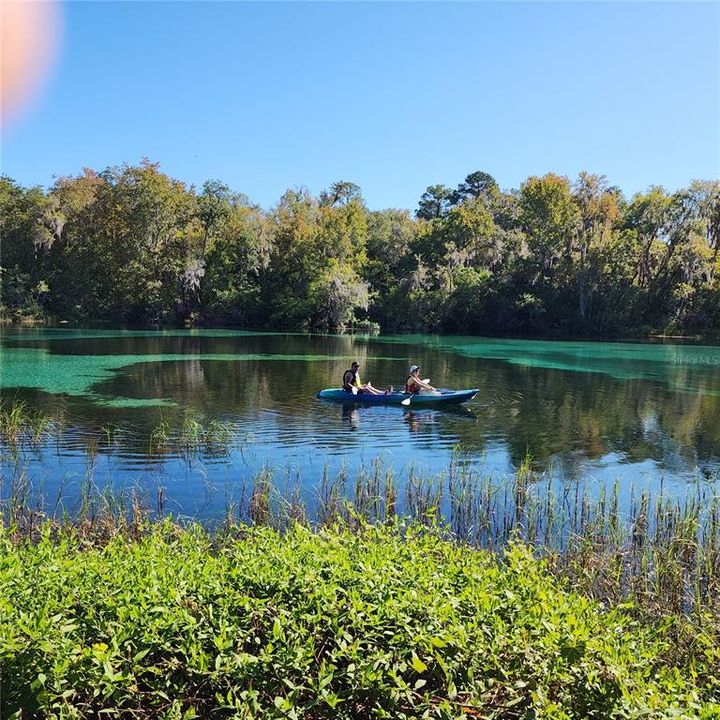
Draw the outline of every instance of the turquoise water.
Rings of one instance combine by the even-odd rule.
[[[34,329],[5,331],[0,338],[0,391],[5,401],[19,398],[35,409],[62,420],[64,430],[59,440],[26,456],[27,471],[48,497],[72,491],[87,474],[87,447],[98,448],[94,481],[164,487],[177,507],[194,514],[217,508],[248,478],[266,465],[310,488],[318,482],[324,468],[357,467],[378,457],[402,474],[410,465],[424,472],[440,472],[460,449],[462,461],[498,478],[510,473],[529,452],[537,468],[569,483],[581,478],[647,485],[663,482],[681,489],[687,483],[715,478],[720,468],[720,347],[696,345],[546,341],[440,336],[334,336],[216,330],[152,331]],[[376,385],[402,385],[409,363],[422,365],[422,375],[440,387],[480,389],[478,397],[466,407],[448,411],[336,405],[315,399],[319,388],[338,386],[343,371],[354,358],[361,362],[361,375]],[[232,427],[239,441],[225,454],[188,459],[151,450],[150,435],[160,422],[176,427],[188,411],[205,422],[216,419]]]

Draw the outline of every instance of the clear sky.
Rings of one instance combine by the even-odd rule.
[[[474,169],[490,172],[504,188],[517,187],[527,176],[552,171],[574,177],[581,169],[604,174],[629,195],[656,183],[673,190],[696,178],[720,178],[720,3],[405,3],[73,2],[64,5],[64,34],[58,63],[41,96],[21,118],[2,130],[2,172],[25,184],[51,185],[54,175],[78,173],[85,166],[99,169],[148,157],[173,176],[195,185],[216,177],[268,208],[287,188],[303,185],[315,193],[341,178],[358,183],[370,208],[414,207],[426,186],[437,183],[455,185]]]

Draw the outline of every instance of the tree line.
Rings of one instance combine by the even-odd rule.
[[[341,180],[315,197],[304,189],[289,189],[269,211],[215,179],[195,188],[163,173],[156,163],[144,162],[59,178],[51,188],[24,187],[7,177],[0,178],[0,313],[5,319],[41,318],[86,323],[177,323],[329,329],[375,324],[387,331],[413,330],[474,333],[560,333],[586,336],[616,334],[644,329],[700,329],[720,327],[720,181],[697,180],[673,194],[655,186],[628,199],[603,176],[582,172],[575,181],[552,173],[527,179],[517,190],[504,191],[488,172],[472,172],[454,188],[439,184],[426,188],[414,213],[401,209],[368,210],[357,185]]]

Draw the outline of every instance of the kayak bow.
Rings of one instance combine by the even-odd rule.
[[[410,393],[397,391],[386,395],[375,395],[368,393],[362,393],[354,394],[339,388],[337,389],[324,389],[317,393],[317,398],[334,401],[360,403],[360,404],[399,405],[407,398],[411,397]],[[464,403],[472,400],[479,391],[478,388],[458,391],[441,390],[439,395],[427,394],[416,394],[412,396],[412,407],[417,406]]]

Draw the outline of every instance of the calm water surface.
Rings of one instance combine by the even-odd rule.
[[[176,331],[40,330],[5,331],[0,338],[0,391],[5,401],[18,398],[44,413],[61,419],[65,428],[60,439],[22,455],[28,475],[46,498],[73,497],[87,473],[87,448],[98,448],[93,476],[95,484],[163,486],[174,510],[199,515],[217,512],[263,466],[308,488],[316,486],[326,466],[332,471],[345,464],[351,470],[378,457],[402,476],[410,465],[420,471],[441,472],[459,448],[463,461],[490,475],[505,476],[529,453],[537,467],[565,484],[588,478],[599,483],[620,479],[624,487],[665,484],[679,492],[690,482],[714,481],[720,471],[720,347],[691,345],[540,341],[440,336],[337,336],[207,330]],[[477,398],[466,407],[444,410],[345,406],[315,399],[317,390],[339,385],[342,372],[354,358],[360,362],[362,377],[376,385],[403,383],[408,365],[415,362],[437,387],[481,389]],[[150,433],[162,421],[175,428],[189,410],[205,420],[216,419],[232,425],[239,439],[227,454],[187,459],[151,451]],[[6,487],[13,462],[6,455],[1,464]]]

